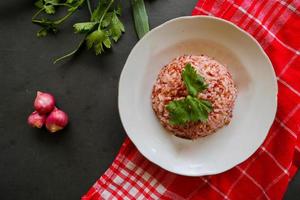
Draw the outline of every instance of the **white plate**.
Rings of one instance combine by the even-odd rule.
[[[171,20],[152,30],[138,42],[129,55],[121,75],[119,85],[119,111],[122,123],[128,135],[141,153],[152,162],[167,170],[178,174],[190,176],[197,176],[221,173],[244,161],[254,153],[263,142],[274,119],[277,106],[277,84],[275,74],[271,63],[267,56],[254,38],[230,22],[217,18],[205,16],[182,17]],[[227,65],[239,90],[233,113],[233,119],[229,125],[219,130],[215,134],[192,141],[179,138],[171,135],[160,124],[151,107],[151,91],[160,69],[174,58],[184,54],[193,54],[198,55],[203,54],[213,57],[220,62]]]

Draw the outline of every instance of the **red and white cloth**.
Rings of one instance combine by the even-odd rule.
[[[125,140],[117,157],[109,168],[81,199],[84,200],[113,199],[199,199],[205,200],[210,199],[216,200],[223,199],[241,199],[245,200],[262,199],[269,199],[273,200],[282,199],[289,182],[295,174],[300,163],[300,45],[300,0],[216,0],[200,0],[191,14],[196,15],[210,15],[226,19],[234,23],[255,37],[262,46],[272,62],[276,72],[279,87],[278,102],[278,109],[276,118],[263,145],[251,157],[241,164],[224,173],[216,175],[199,177],[185,177],[168,172],[152,163],[142,156],[130,140]]]

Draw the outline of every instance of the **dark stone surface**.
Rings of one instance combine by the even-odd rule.
[[[117,92],[119,75],[130,51],[137,41],[132,22],[131,12],[128,1],[124,1],[124,12],[122,18],[126,27],[126,33],[113,49],[100,56],[95,56],[92,52],[84,50],[75,58],[62,64],[52,65],[52,59],[63,54],[76,46],[80,38],[72,33],[71,25],[75,22],[88,19],[88,12],[84,9],[62,26],[59,34],[40,39],[35,36],[38,27],[30,23],[34,10],[32,1],[9,0],[0,2],[0,81],[1,86],[0,119],[0,199],[79,199],[112,162],[125,136],[118,114],[117,103]],[[52,92],[57,100],[58,106],[62,108],[69,114],[71,123],[66,130],[56,135],[50,135],[44,130],[31,129],[26,123],[27,116],[33,111],[32,104],[37,90]],[[182,1],[170,0],[154,0],[146,2],[152,28],[172,18],[190,14],[197,0]],[[300,195],[299,189],[300,181],[299,174],[290,185],[285,199],[297,199]]]

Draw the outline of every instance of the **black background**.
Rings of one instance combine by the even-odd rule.
[[[117,103],[117,97],[118,79],[128,54],[137,41],[132,21],[131,9],[127,1],[123,1],[123,12],[122,19],[126,28],[126,32],[121,39],[113,48],[102,55],[96,57],[93,52],[84,50],[72,60],[56,65],[52,64],[53,58],[57,57],[74,48],[80,40],[80,36],[74,35],[71,26],[76,22],[88,20],[89,14],[85,7],[63,25],[60,32],[56,36],[51,35],[42,39],[36,37],[37,26],[31,23],[31,17],[35,10],[32,1],[2,0],[0,4],[0,82],[1,87],[0,103],[0,199],[79,199],[105,170],[112,162],[125,136],[118,114]],[[55,95],[59,107],[69,114],[71,122],[67,129],[55,135],[51,135],[45,130],[32,129],[26,124],[27,117],[33,110],[32,106],[37,90],[46,91]],[[151,27],[155,27],[172,18],[190,14],[197,0],[181,1],[177,0],[153,0],[146,2]],[[289,186],[285,199],[300,199],[300,175],[298,175]]]

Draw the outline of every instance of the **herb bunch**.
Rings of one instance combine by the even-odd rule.
[[[78,11],[80,7],[86,6],[90,13],[90,19],[85,21],[80,22],[73,24],[74,32],[76,33],[85,35],[84,37],[75,49],[69,53],[55,60],[54,63],[73,55],[79,50],[81,46],[85,43],[88,49],[93,49],[96,55],[97,55],[112,47],[112,41],[117,42],[125,31],[125,27],[119,17],[120,17],[122,13],[120,4],[116,4],[113,0],[98,0],[97,6],[93,9],[89,0],[39,0],[34,3],[38,10],[32,18],[32,22],[42,27],[37,33],[37,37],[43,37],[48,35],[48,33],[56,33],[58,30],[58,26],[61,24]],[[136,30],[139,38],[143,37],[149,30],[149,26],[147,14],[145,9],[144,0],[131,0],[131,4],[133,9],[133,14]],[[63,8],[67,8],[66,14],[61,18],[52,20],[51,18],[56,13],[56,9]]]
[[[205,90],[209,86],[205,82],[203,77],[197,74],[196,70],[192,66],[189,62],[185,67],[182,73],[182,78],[188,92],[188,96],[183,99],[178,100],[174,100],[167,104],[166,108],[169,112],[170,116],[170,121],[169,119],[170,124],[175,125],[182,125],[191,122],[206,121],[210,112],[212,111],[212,105],[209,101],[197,98],[197,94]]]
[[[38,38],[39,37],[43,37],[47,35],[49,33],[56,33],[58,30],[58,26],[68,19],[71,15],[73,15],[84,2],[86,0],[68,0],[64,1],[58,0],[37,0],[34,5],[38,8],[38,11],[34,14],[32,18],[32,22],[42,27],[37,33]],[[43,14],[50,15],[54,15],[59,7],[62,7],[67,8],[67,13],[61,18],[53,20],[43,17],[39,19],[38,18],[39,16]]]

